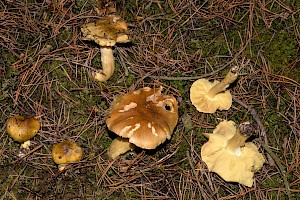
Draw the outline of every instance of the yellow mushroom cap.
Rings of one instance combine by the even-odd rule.
[[[33,117],[25,116],[13,116],[8,119],[6,125],[6,130],[7,132],[15,141],[20,142],[25,142],[29,140],[35,136],[40,128],[40,124],[39,120],[38,120]]]
[[[129,142],[139,147],[147,149],[154,149],[167,139],[170,139],[178,120],[178,107],[176,99],[171,95],[162,95],[161,92],[162,88],[157,88],[153,89],[146,87],[139,90],[126,94],[115,101],[112,106],[112,111],[109,118],[106,121],[109,130],[124,138],[129,138]]]
[[[85,40],[89,40],[94,41],[101,46],[113,46],[118,42],[124,43],[129,42],[128,35],[128,28],[126,22],[118,16],[114,15],[109,15],[107,16],[102,18],[97,21],[98,22],[85,24],[81,29],[82,32],[84,37],[83,39]]]
[[[231,107],[232,103],[232,97],[229,91],[228,90],[217,94],[212,98],[209,98],[207,95],[210,89],[212,88],[220,82],[218,81],[210,82],[206,79],[199,79],[192,84],[190,91],[190,97],[192,104],[196,107],[199,112],[210,113],[215,113],[217,109],[222,110],[227,110]]]
[[[81,147],[79,146],[74,142],[70,141],[64,141],[60,143],[54,145],[52,151],[52,157],[55,163],[58,164],[65,164],[73,162],[77,162],[77,161],[81,160],[81,159],[83,155],[83,151]]]
[[[227,148],[227,142],[235,135],[236,131],[235,123],[232,121],[223,121],[215,129],[212,134],[205,134],[205,136],[209,138],[209,141],[202,146],[201,151],[201,156],[202,160],[206,163],[209,170],[216,173],[222,177],[225,181],[232,182],[237,182],[245,185],[249,187],[253,186],[253,178],[254,172],[258,171],[262,167],[264,162],[264,158],[261,153],[258,152],[258,148],[251,142],[247,142],[244,146],[237,148],[233,151]]]

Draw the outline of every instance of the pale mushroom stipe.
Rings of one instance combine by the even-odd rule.
[[[117,43],[125,43],[130,42],[128,36],[128,28],[126,22],[117,15],[109,15],[100,19],[94,23],[89,23],[82,26],[81,30],[83,34],[83,39],[93,41],[100,45],[101,59],[102,66],[102,70],[96,71],[97,72],[92,72],[92,76],[97,80],[101,82],[107,81],[111,77],[114,72],[115,66],[115,62],[112,47]]]
[[[68,163],[70,163],[77,162],[81,160],[83,155],[83,151],[81,147],[76,144],[75,142],[71,141],[64,141],[54,145],[52,151],[52,157],[55,163],[59,165],[58,166],[59,171],[60,171],[64,170]]]
[[[251,126],[251,124],[247,122],[240,124],[237,129],[233,121],[223,121],[215,128],[212,134],[207,133],[203,134],[210,140],[202,146],[201,151],[201,158],[206,164],[209,170],[216,173],[220,176],[226,181],[231,182],[237,182],[252,188],[253,183],[253,179],[254,173],[262,168],[264,162],[264,158],[261,153],[258,152],[258,149],[255,144],[246,141],[251,135],[254,130]]]
[[[218,81],[210,82],[206,79],[200,79],[194,82],[191,87],[190,92],[190,99],[192,103],[197,109],[200,112],[208,113],[212,113],[216,112],[217,109],[222,110],[227,110],[231,107],[232,103],[232,97],[230,93],[226,88],[237,79],[238,73],[238,67],[236,66],[232,68],[231,69],[226,76],[221,82]]]
[[[170,139],[174,129],[175,129],[178,119],[178,107],[176,99],[171,95],[165,95],[161,94],[162,88],[155,88],[153,89],[146,87],[139,90],[129,93],[117,98],[113,104],[112,104],[110,116],[106,121],[108,129],[115,133],[122,138],[127,138],[123,139],[118,138],[114,140],[108,150],[108,156],[113,159],[127,151],[131,150],[136,146],[145,149],[154,149],[161,144]]]

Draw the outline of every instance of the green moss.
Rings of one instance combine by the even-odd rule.
[[[296,59],[298,55],[297,50],[297,42],[293,36],[287,31],[285,30],[279,30],[272,39],[270,37],[269,43],[267,43],[264,49],[265,51],[265,55],[270,62],[271,66],[271,68],[274,72],[278,71],[282,67],[288,64],[292,61]],[[263,38],[264,41],[268,41],[269,38]],[[271,36],[266,34],[264,37],[269,37]]]

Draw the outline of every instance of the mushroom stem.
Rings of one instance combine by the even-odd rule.
[[[58,166],[58,170],[61,171],[63,171],[67,166],[67,164],[59,164]]]
[[[136,146],[131,143],[130,143],[128,138],[124,138],[118,137],[117,138],[113,140],[111,144],[108,148],[107,153],[109,158],[112,160],[116,159],[119,155],[123,154],[130,150],[133,150],[135,147]]]
[[[25,141],[25,142],[21,144],[21,148],[29,150],[31,149],[29,148],[31,144],[30,140],[29,140]]]
[[[100,48],[101,56],[102,70],[95,72],[92,74],[95,79],[101,82],[105,82],[106,81],[111,77],[114,72],[115,64],[112,47],[108,46],[103,46],[101,47]]]
[[[243,122],[245,123],[240,124],[239,128],[237,129],[235,134],[232,138],[227,141],[226,149],[227,149],[236,153],[239,153],[239,148],[244,146],[245,145],[245,141],[252,135],[253,129],[252,125],[248,122]]]
[[[237,75],[238,67],[236,66],[232,68],[231,69],[223,80],[217,84],[208,91],[207,96],[209,98],[213,98],[219,93],[224,92],[229,85],[230,84],[234,82],[237,78],[238,74]]]

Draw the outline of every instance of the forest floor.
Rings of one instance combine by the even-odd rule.
[[[101,57],[98,45],[92,42],[83,41],[80,28],[83,24],[97,20],[99,16],[96,11],[97,1],[71,0],[5,0],[0,2],[0,193],[0,199],[185,199],[300,199],[300,126],[299,122],[300,116],[300,1],[294,0],[249,0],[215,0],[199,1],[195,0],[141,1],[128,0],[116,1],[117,13],[127,21],[131,43],[114,46],[116,66],[113,76],[106,82],[100,83],[93,79],[90,74],[94,69],[101,69]],[[107,129],[105,121],[109,113],[109,108],[115,97],[145,87],[154,87],[163,86],[163,93],[174,95],[179,102],[179,120],[171,139],[152,151],[138,149],[110,161],[107,156],[107,149],[115,135]],[[202,133],[212,133],[213,129],[223,120],[234,120],[237,124],[247,121],[257,124],[258,130],[252,141],[266,159],[262,169],[255,173],[253,187],[247,187],[241,184],[227,182],[215,173],[209,172],[200,155],[202,145],[208,141]],[[199,113],[190,101],[189,93],[192,83],[198,79],[221,80],[232,66],[239,66],[240,72],[237,81],[228,88],[233,96],[233,106],[227,111],[218,111],[213,114]],[[41,123],[41,128],[38,133],[32,140],[31,150],[22,158],[17,156],[21,145],[6,134],[6,122],[9,117],[16,115],[35,116]],[[51,156],[51,150],[54,144],[64,140],[73,140],[84,149],[84,155],[81,161],[70,165],[63,171],[59,171]]]

